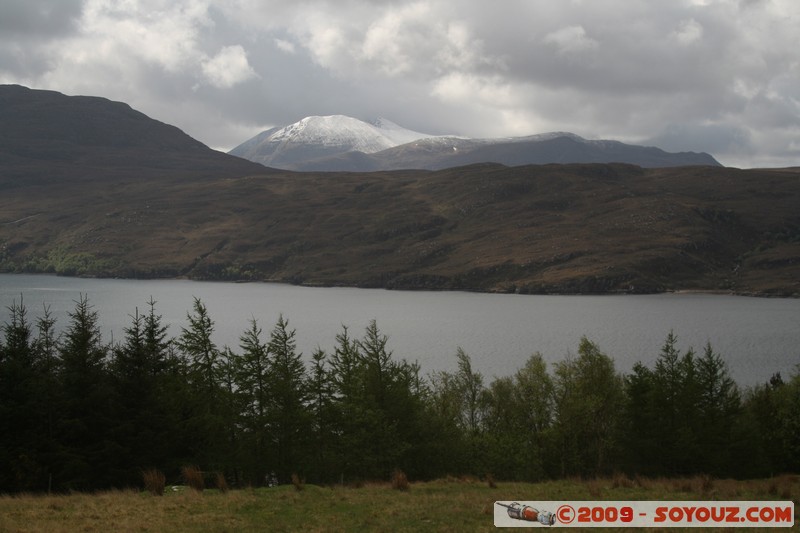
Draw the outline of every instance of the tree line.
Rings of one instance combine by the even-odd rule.
[[[179,482],[181,467],[192,464],[207,472],[220,472],[233,484],[259,486],[273,477],[284,483],[294,474],[313,483],[347,483],[386,478],[397,468],[415,480],[454,475],[491,475],[496,479],[532,481],[573,476],[591,477],[619,473],[649,476],[705,475],[744,478],[800,471],[800,371],[786,381],[777,373],[766,383],[743,390],[730,377],[725,362],[709,343],[701,353],[678,350],[676,336],[670,331],[651,368],[638,362],[627,375],[616,371],[613,359],[587,338],[581,338],[577,352],[548,367],[540,353],[534,353],[514,375],[486,381],[463,349],[456,350],[453,370],[422,375],[419,365],[394,357],[374,320],[357,336],[344,325],[331,350],[315,349],[307,364],[296,348],[295,333],[283,315],[266,334],[254,318],[243,331],[236,349],[213,342],[214,323],[202,301],[196,298],[178,337],[170,338],[152,298],[143,313],[135,311],[121,341],[104,344],[99,331],[99,316],[84,295],[77,302],[62,333],[56,335],[56,320],[48,310],[32,321],[22,301],[12,303],[0,340],[0,492],[89,490],[142,485],[142,471],[158,468],[172,482]]]

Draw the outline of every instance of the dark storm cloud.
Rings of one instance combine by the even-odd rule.
[[[725,163],[739,165],[798,164],[800,127],[800,35],[800,5],[794,0],[677,0],[669,3],[638,0],[507,0],[500,2],[441,0],[393,1],[337,0],[156,0],[45,2],[20,1],[0,5],[0,79],[75,94],[96,94],[125,101],[156,118],[175,124],[212,147],[229,148],[268,127],[290,123],[312,114],[346,114],[365,119],[383,116],[415,130],[476,136],[522,135],[562,129],[590,137],[608,137],[633,142],[656,141],[668,149],[709,151]]]
[[[26,0],[22,1],[6,1],[0,2],[0,33],[4,41],[10,36],[21,37],[28,39],[42,37],[47,38],[67,34],[75,30],[76,23],[82,12],[82,0]]]

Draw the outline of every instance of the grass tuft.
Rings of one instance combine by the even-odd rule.
[[[197,492],[202,492],[206,488],[202,471],[196,466],[190,465],[188,466],[184,466],[181,470],[182,476],[186,484]]]
[[[216,473],[215,483],[218,490],[223,493],[227,493],[229,489],[229,486],[225,477],[221,471]]]
[[[396,469],[392,474],[391,480],[391,484],[392,488],[396,490],[407,491],[409,488],[409,482],[406,475],[402,470]]]
[[[713,492],[715,487],[714,480],[711,476],[705,475],[699,476],[699,492],[704,495],[708,495]]]
[[[627,475],[623,473],[619,473],[613,477],[612,482],[612,488],[616,489],[619,488],[631,489],[637,487],[637,481],[630,479]]]
[[[154,469],[149,469],[142,472],[143,482],[146,490],[152,494],[158,496],[162,496],[164,495],[166,480],[165,475],[160,470]]]

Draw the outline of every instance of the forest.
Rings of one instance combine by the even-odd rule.
[[[731,379],[723,357],[708,344],[701,352],[677,350],[677,336],[669,331],[651,366],[638,362],[627,375],[616,370],[613,358],[584,336],[576,351],[549,367],[540,353],[534,353],[514,375],[487,380],[472,368],[470,354],[456,347],[452,370],[425,374],[418,364],[395,358],[375,320],[358,334],[343,326],[330,350],[319,348],[307,357],[297,351],[294,330],[282,315],[267,333],[255,318],[243,326],[238,347],[218,346],[213,342],[214,322],[202,300],[196,298],[178,337],[170,337],[152,297],[142,312],[135,310],[121,340],[106,344],[99,333],[99,315],[83,295],[57,335],[56,318],[45,308],[41,317],[31,318],[22,300],[12,303],[0,337],[0,493],[86,491],[143,486],[143,472],[161,471],[169,483],[181,483],[181,469],[190,465],[209,475],[223,476],[231,486],[260,486],[273,479],[285,484],[294,477],[316,484],[347,484],[386,479],[398,469],[414,481],[464,475],[519,481],[593,477],[619,473],[653,477],[703,475],[732,478],[755,478],[800,471],[800,368],[791,376],[774,375],[767,383],[742,389]]]

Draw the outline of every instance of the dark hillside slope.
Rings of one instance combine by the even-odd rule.
[[[672,290],[720,290],[755,294],[800,295],[800,173],[796,170],[741,170],[718,168],[643,169],[635,166],[594,164],[514,167],[481,165],[438,171],[404,171],[367,174],[303,174],[279,172],[268,175],[198,181],[141,179],[122,182],[110,193],[90,182],[64,182],[7,189],[0,203],[0,266],[7,271],[45,271],[94,276],[184,276],[203,279],[268,280],[317,285],[341,285],[411,289],[456,289],[550,293],[650,292]]]
[[[50,178],[85,177],[89,174],[105,174],[111,178],[117,173],[147,174],[170,173],[213,175],[237,175],[268,172],[265,167],[212,150],[175,127],[152,119],[125,104],[97,97],[68,96],[52,91],[34,90],[16,85],[0,85],[0,163],[5,184],[13,177],[41,180]]]

